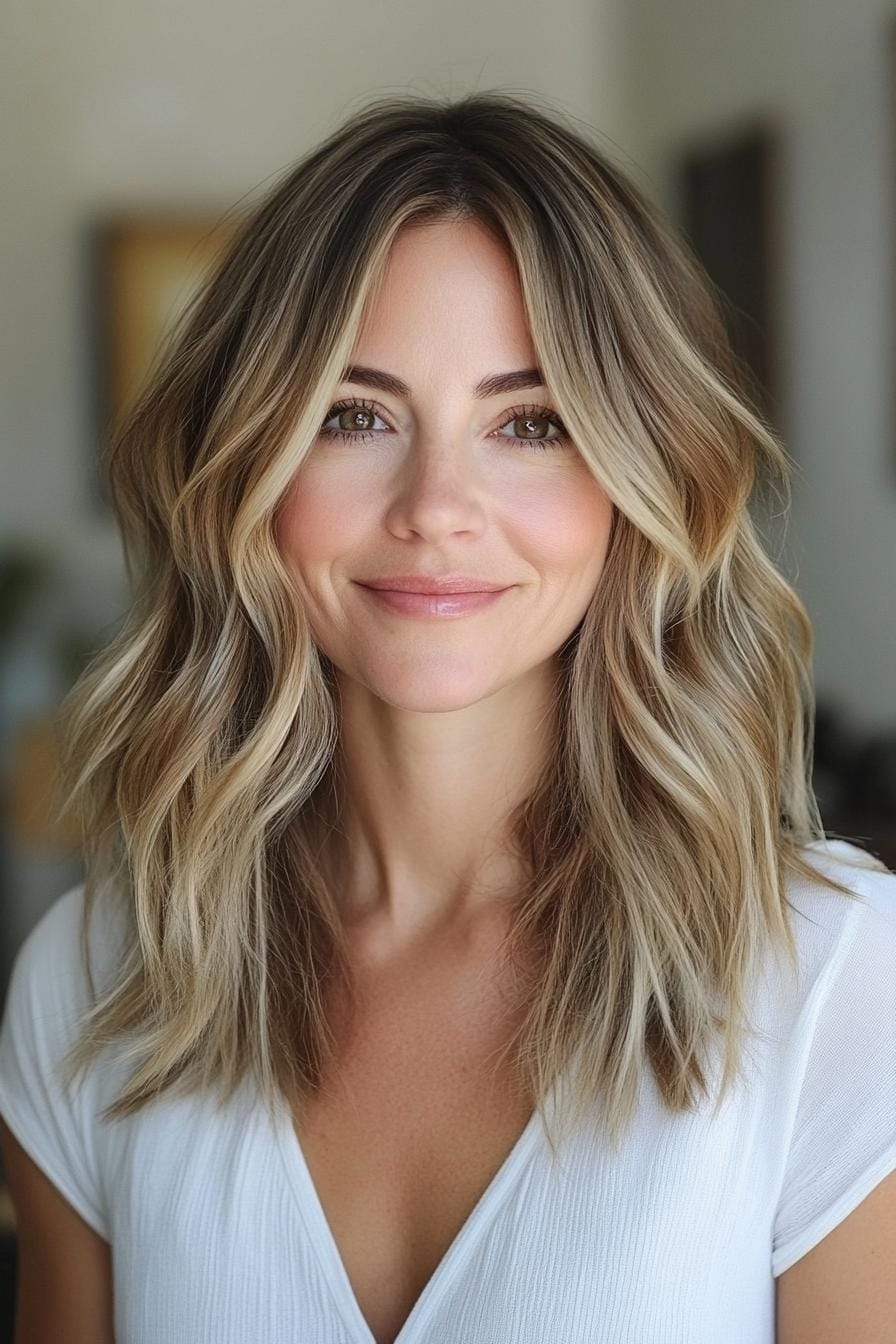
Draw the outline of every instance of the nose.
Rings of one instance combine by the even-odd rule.
[[[426,447],[422,445],[410,456],[403,475],[388,506],[386,524],[396,536],[416,535],[436,543],[445,536],[457,532],[479,533],[485,526],[487,517],[482,485],[470,456],[463,449],[442,445]]]

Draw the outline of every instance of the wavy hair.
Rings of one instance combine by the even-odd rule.
[[[326,983],[348,970],[335,886],[321,857],[339,809],[338,711],[332,665],[316,644],[276,537],[278,506],[321,429],[397,231],[413,222],[476,219],[513,257],[544,381],[576,447],[616,508],[604,569],[587,613],[558,654],[557,739],[537,786],[509,819],[527,874],[514,901],[509,950],[538,950],[519,1029],[507,1047],[539,1103],[575,1056],[581,1060],[560,1125],[592,1115],[615,1147],[629,1125],[646,1068],[670,1112],[689,1110],[708,1094],[711,1052],[721,1050],[720,1102],[740,1070],[749,1032],[749,994],[766,947],[779,946],[798,967],[784,881],[790,870],[856,899],[858,895],[812,867],[802,847],[825,836],[811,784],[812,632],[806,609],[761,545],[748,508],[755,486],[777,477],[788,497],[791,466],[727,341],[720,297],[679,235],[564,112],[494,90],[452,100],[396,95],[370,102],[288,169],[250,211],[162,349],[141,395],[109,445],[105,465],[133,597],[121,626],[67,694],[59,719],[64,797],[80,823],[86,869],[83,935],[99,891],[108,889],[128,915],[130,936],[114,981],[94,998],[68,1062],[69,1080],[108,1042],[130,1032],[133,1071],[103,1119],[126,1116],[168,1088],[222,1087],[225,1101],[250,1070],[269,1105],[288,1093],[300,1109],[319,1083],[334,1044],[323,1007]]]

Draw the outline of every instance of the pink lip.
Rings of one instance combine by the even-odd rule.
[[[393,612],[408,615],[431,617],[443,617],[460,616],[487,606],[498,600],[507,589],[434,593],[377,588],[363,584],[359,585],[377,604]]]
[[[499,584],[483,579],[464,575],[454,574],[439,576],[428,576],[424,574],[404,574],[366,581],[362,581],[364,586],[371,588],[431,594],[467,592],[500,591],[508,585]]]

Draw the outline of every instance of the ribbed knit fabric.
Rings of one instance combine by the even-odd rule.
[[[797,980],[770,954],[754,1004],[746,1076],[714,1117],[710,1101],[690,1115],[669,1116],[650,1076],[644,1079],[635,1123],[621,1153],[612,1158],[593,1129],[579,1131],[552,1166],[537,1112],[424,1289],[397,1339],[403,1344],[772,1344],[776,1278],[850,1213],[896,1164],[896,875],[848,867],[842,857],[858,852],[842,841],[816,842],[806,855],[861,893],[861,904],[802,881],[789,884],[801,969]],[[372,1344],[305,1164],[285,1105],[274,1129],[247,1082],[230,1107],[218,1111],[210,1099],[162,1097],[129,1119],[104,1126],[96,1117],[126,1076],[109,1054],[69,1102],[52,1074],[87,996],[77,940],[83,885],[59,897],[31,932],[16,957],[0,1033],[0,1112],[19,1141],[91,1227],[113,1244],[115,1344]],[[93,920],[91,934],[101,977],[115,955],[112,927]]]

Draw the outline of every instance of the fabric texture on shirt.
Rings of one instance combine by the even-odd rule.
[[[801,967],[797,979],[770,952],[752,1006],[749,1066],[715,1115],[710,1100],[687,1115],[669,1115],[649,1074],[643,1078],[635,1120],[620,1152],[612,1156],[595,1130],[579,1131],[552,1161],[536,1113],[451,1246],[402,1327],[396,1344],[719,1344],[773,1344],[775,1278],[815,1246],[896,1166],[896,875],[851,865],[863,853],[847,842],[826,839],[806,848],[806,858],[859,893],[858,903],[801,878],[787,883]],[[54,1073],[88,1000],[78,938],[83,884],[58,897],[24,940],[14,963],[0,1030],[0,1112],[19,1142],[91,1228],[112,1243],[116,1344],[373,1344],[319,1202],[285,1106],[273,1127],[248,1080],[225,1108],[208,1097],[163,1096],[124,1120],[103,1124],[98,1114],[117,1094],[128,1072],[112,1047],[98,1058],[74,1098],[65,1096]],[[122,930],[108,910],[91,920],[91,962],[101,985],[114,966]]]

